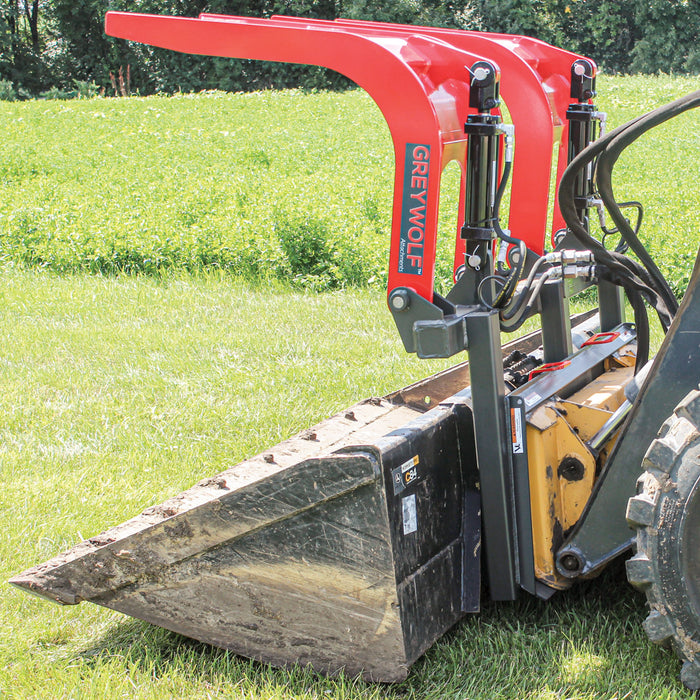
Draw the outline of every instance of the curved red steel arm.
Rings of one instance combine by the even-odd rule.
[[[389,287],[407,286],[429,301],[433,298],[435,255],[440,180],[444,146],[450,142],[464,140],[462,125],[468,111],[469,77],[466,67],[484,57],[454,47],[438,39],[417,35],[397,37],[393,34],[368,36],[341,26],[310,20],[300,23],[283,19],[262,20],[249,18],[204,16],[198,19],[111,12],[106,15],[106,32],[113,36],[186,53],[310,64],[330,68],[344,74],[368,92],[384,115],[393,138],[396,165],[389,281]],[[415,205],[406,210],[403,194],[407,169],[415,171],[414,185]],[[416,210],[413,217],[418,223],[410,241],[400,232],[410,210]]]
[[[404,34],[417,32],[443,40],[459,48],[467,47],[498,62],[502,70],[501,91],[516,128],[516,139],[509,226],[515,236],[523,240],[535,253],[542,254],[547,223],[552,164],[552,148],[558,143],[556,184],[567,164],[568,121],[566,115],[570,102],[570,74],[572,63],[584,57],[530,37],[409,25],[389,25],[384,23],[342,19],[336,21],[344,25],[362,28],[379,28]],[[555,200],[552,233],[565,225]],[[457,245],[455,266],[461,262],[463,253]]]
[[[516,151],[511,198],[511,228],[534,252],[542,252],[546,226],[552,147],[566,123],[570,66],[577,56],[529,38],[346,20],[333,22],[286,17],[263,19],[203,14],[198,19],[111,12],[106,15],[106,30],[109,35],[187,53],[318,65],[340,72],[365,89],[378,105],[389,126],[395,153],[395,178],[388,290],[406,286],[431,302],[433,298],[436,241],[441,173],[448,161],[457,160],[464,169],[466,142],[463,125],[469,112],[469,66],[478,60],[489,60],[497,69],[505,67],[502,79],[502,91],[516,126]],[[463,260],[464,241],[457,237],[456,262]]]

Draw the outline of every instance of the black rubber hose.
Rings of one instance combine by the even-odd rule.
[[[527,255],[527,249],[523,241],[508,235],[500,226],[499,217],[500,207],[510,175],[512,166],[512,162],[506,159],[499,186],[494,199],[493,220],[493,227],[500,240],[508,244],[518,246],[520,254],[520,258],[508,277],[504,286],[497,294],[491,306],[493,308],[501,308],[508,304],[521,278]]]
[[[604,258],[608,252],[598,241],[588,234],[587,230],[579,220],[574,201],[574,187],[576,178],[579,172],[595,159],[620,135],[640,122],[661,114],[665,114],[667,110],[681,107],[697,95],[696,92],[656,109],[649,113],[635,118],[611,131],[590,145],[575,157],[567,167],[561,179],[559,187],[559,206],[567,225],[577,239],[588,248],[597,252]],[[617,268],[616,261],[612,258],[604,261]]]
[[[569,164],[562,176],[559,187],[559,206],[567,225],[576,238],[589,249],[599,251],[603,257],[607,251],[589,234],[578,217],[574,203],[575,192],[574,191],[575,181],[580,171],[586,167],[600,155],[609,144],[624,132],[639,122],[674,107],[678,103],[683,104],[693,97],[697,93],[693,93],[669,104],[660,107],[647,114],[639,116],[614,129],[591,144],[577,155]],[[617,267],[615,261],[611,258],[608,262]]]
[[[510,175],[513,163],[509,160],[505,160],[501,180],[494,199],[493,218],[493,224],[497,234],[501,240],[513,245],[517,245],[523,242],[510,236],[501,228],[499,223],[500,207]]]
[[[622,237],[644,265],[654,281],[655,287],[664,300],[667,307],[673,315],[677,311],[678,303],[670,287],[657,266],[622,213],[619,206],[615,201],[612,185],[612,170],[622,152],[636,140],[649,130],[677,116],[690,109],[700,106],[700,90],[686,96],[652,112],[638,120],[613,138],[599,157],[596,166],[596,179],[598,190],[611,217],[615,223]]]
[[[558,195],[560,210],[569,230],[585,248],[593,251],[598,257],[600,262],[614,268],[620,268],[620,263],[598,241],[589,234],[586,228],[579,219],[575,201],[575,185],[579,172],[585,168],[602,153],[607,144],[620,133],[640,119],[639,117],[615,129],[591,144],[574,158],[569,164],[565,170],[560,181]]]
[[[524,303],[530,295],[535,278],[538,271],[541,266],[545,261],[542,256],[536,260],[531,269],[523,288],[515,298],[502,310],[500,315],[501,321],[507,321],[515,317],[520,311],[524,307]]]
[[[621,210],[627,208],[634,208],[637,212],[637,218],[633,230],[636,236],[641,228],[644,213],[642,204],[635,200],[634,201],[616,202],[617,207]],[[600,227],[604,234],[610,236],[619,233],[618,228],[609,229],[601,223]]]
[[[650,301],[657,311],[664,330],[667,330],[674,314],[675,298],[669,307],[663,288],[659,289],[657,283],[644,266],[625,256],[608,250],[590,235],[579,218],[574,201],[575,180],[579,172],[600,155],[617,138],[641,122],[651,119],[676,116],[677,110],[684,111],[694,106],[693,102],[696,92],[630,121],[615,129],[582,151],[568,166],[561,179],[559,189],[559,201],[560,209],[569,229],[582,245],[592,250],[597,262],[605,265],[611,270],[628,277],[635,287],[640,288],[647,287],[654,297]]]
[[[641,293],[635,290],[626,288],[624,284],[622,284],[633,310],[637,339],[637,353],[636,353],[634,374],[636,374],[648,363],[650,348],[650,328],[647,310],[642,297]]]
[[[648,362],[650,349],[650,328],[648,315],[643,292],[633,286],[626,278],[615,273],[601,268],[599,272],[600,278],[606,280],[623,288],[633,310],[637,339],[637,350],[635,362],[635,375]]]
[[[544,272],[533,286],[528,283],[520,294],[519,294],[514,303],[502,311],[500,317],[502,329],[509,333],[513,330],[517,330],[532,313],[536,307],[536,303],[543,286],[552,274],[551,269]]]

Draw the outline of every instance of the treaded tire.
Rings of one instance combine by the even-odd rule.
[[[689,689],[700,690],[700,390],[687,395],[676,408],[673,414],[663,425],[658,436],[651,444],[643,460],[644,472],[638,481],[637,495],[628,501],[627,521],[637,532],[637,554],[627,562],[627,577],[631,584],[645,592],[650,610],[643,626],[653,643],[673,647],[683,662],[680,678]]]

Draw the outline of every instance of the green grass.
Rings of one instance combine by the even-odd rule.
[[[0,355],[0,576],[2,580],[269,446],[367,395],[381,395],[446,366],[405,356],[383,300],[393,164],[388,132],[370,98],[358,91],[341,95],[281,93],[63,102],[0,103],[4,139],[0,145],[0,315],[3,349]],[[527,598],[513,604],[486,604],[481,615],[468,618],[417,663],[406,683],[388,687],[347,679],[323,680],[304,670],[276,671],[94,606],[59,608],[5,586],[0,601],[0,697],[15,698],[535,698],[685,698],[674,655],[649,645],[641,628],[646,606],[617,568],[544,604]],[[698,247],[698,114],[688,114],[631,148],[617,166],[620,198],[639,198],[648,205],[643,237],[679,289]],[[609,111],[611,126],[698,87],[698,79],[658,77],[600,79],[600,108]],[[294,292],[279,282],[286,279],[308,288],[359,287],[318,294]],[[311,270],[294,267],[311,239]],[[439,270],[447,276],[452,254],[443,249]],[[106,275],[58,275],[54,272],[98,272]]]
[[[388,129],[379,111],[366,93],[358,90],[342,94],[287,92],[62,101],[0,102],[3,139],[0,145],[0,259],[62,271],[102,272],[223,269],[246,279],[282,278],[313,289],[385,284],[393,181],[393,155]],[[623,156],[614,172],[621,199],[639,198],[647,207],[643,236],[678,290],[682,289],[697,234],[700,218],[692,193],[700,186],[696,164],[700,159],[697,114],[687,114],[642,139]],[[611,127],[699,87],[698,78],[651,76],[616,78],[603,76],[599,81],[599,108],[608,112]],[[443,187],[438,262],[439,279],[450,277],[458,187],[456,166],[449,167]],[[537,127],[524,123],[519,130]]]
[[[5,268],[0,279],[3,390],[0,399],[0,574],[3,580],[221,470],[365,396],[382,394],[443,367],[443,362],[420,362],[404,354],[379,290],[347,290],[323,295],[250,287],[223,275],[143,277],[66,276]],[[486,604],[482,615],[467,618],[417,663],[407,681],[396,686],[373,685],[350,679],[323,680],[304,670],[286,671],[271,669],[88,604],[63,609],[6,586],[0,599],[0,696],[4,698],[397,698],[690,698],[677,681],[678,663],[672,654],[649,645],[640,625],[646,613],[643,598],[629,588],[619,567],[544,604],[527,598],[513,604]]]
[[[312,276],[315,286],[330,287],[365,283],[373,277],[385,277],[387,213],[390,207],[392,157],[387,128],[379,111],[364,92],[307,95],[295,91],[280,93],[186,95],[115,100],[98,99],[62,102],[0,103],[5,138],[0,150],[0,255],[12,260],[62,271],[83,270],[93,272],[224,269],[248,278]],[[306,252],[311,256],[311,269],[299,269]]]

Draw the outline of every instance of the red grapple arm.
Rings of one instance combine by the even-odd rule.
[[[552,149],[557,142],[564,144],[558,165],[558,174],[564,168],[571,65],[578,56],[525,37],[346,20],[334,22],[284,17],[261,19],[203,14],[198,19],[111,12],[106,15],[106,32],[110,35],[186,53],[309,64],[326,67],[343,74],[365,89],[378,105],[389,126],[395,152],[395,175],[388,293],[398,287],[410,289],[432,303],[441,173],[452,159],[461,164],[463,180],[466,139],[463,126],[469,113],[469,66],[486,59],[503,72],[501,91],[517,129],[509,227],[535,253],[543,252],[552,165]],[[464,242],[457,237],[455,258],[460,264],[463,260]],[[462,223],[463,213],[461,205],[457,225]],[[554,224],[559,229],[560,217],[556,213]]]

